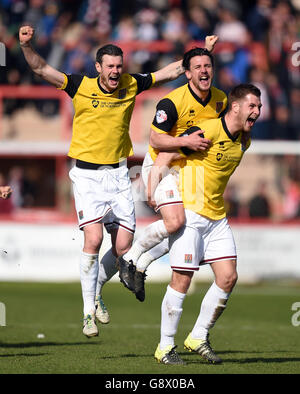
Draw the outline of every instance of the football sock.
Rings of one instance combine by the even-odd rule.
[[[134,265],[135,265],[142,253],[148,251],[158,244],[162,241],[169,236],[164,223],[163,220],[159,220],[152,223],[145,228],[141,236],[134,242],[132,246],[127,253],[124,254],[123,258],[127,261],[132,260]]]
[[[168,285],[161,307],[161,326],[160,349],[163,350],[167,346],[171,345],[174,346],[174,337],[177,331],[178,326],[182,312],[182,305],[186,294],[178,292],[172,288]]]
[[[191,337],[194,339],[206,339],[208,334],[209,329],[213,327],[215,323],[225,309],[226,308],[226,304],[231,293],[227,293],[219,287],[218,287],[214,281],[204,297],[202,302],[199,315],[191,333]]]
[[[147,252],[143,253],[138,260],[136,264],[136,269],[141,272],[144,272],[151,263],[167,253],[168,253],[169,249],[169,245],[168,238],[166,238],[161,242],[155,246]]]
[[[109,249],[104,255],[101,260],[99,265],[98,280],[97,278],[96,296],[101,295],[102,288],[105,283],[111,279],[114,274],[118,271],[118,269],[116,265],[116,258],[112,252],[112,249]]]
[[[95,312],[95,297],[99,265],[98,260],[98,254],[89,254],[82,251],[80,259],[80,276],[82,292],[83,302],[83,309],[84,315],[90,314]]]

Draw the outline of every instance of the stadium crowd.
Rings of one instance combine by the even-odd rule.
[[[0,0],[0,41],[4,43],[7,49],[7,71],[0,74],[0,84],[42,84],[29,71],[18,44],[17,33],[19,26],[26,21],[34,26],[37,31],[36,49],[48,62],[56,68],[68,73],[76,73],[95,76],[94,59],[96,49],[107,42],[116,42],[124,49],[127,69],[131,72],[141,72],[158,69],[162,65],[181,57],[186,49],[203,41],[206,35],[215,34],[219,35],[219,43],[215,51],[216,63],[215,85],[227,93],[233,85],[243,82],[254,82],[263,92],[263,108],[260,121],[256,124],[252,134],[254,139],[277,139],[300,140],[300,73],[299,69],[300,57],[299,51],[300,33],[300,0],[262,0],[241,2],[234,0],[131,0],[124,2],[113,0],[61,0]],[[183,77],[172,83],[172,88],[184,82]],[[8,104],[7,112],[14,109],[14,102],[11,109]]]

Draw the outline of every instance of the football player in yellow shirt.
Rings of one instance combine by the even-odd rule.
[[[95,67],[99,74],[97,79],[79,75],[67,75],[51,67],[34,49],[31,43],[35,30],[29,25],[19,28],[19,40],[24,56],[32,71],[57,88],[65,90],[72,99],[74,108],[73,131],[71,143],[68,155],[76,160],[76,164],[70,171],[79,226],[84,233],[84,244],[80,259],[80,273],[83,301],[84,324],[83,332],[87,337],[98,336],[96,318],[103,323],[109,323],[109,316],[100,294],[103,283],[109,280],[117,271],[115,264],[116,257],[125,253],[131,245],[135,228],[134,204],[131,191],[131,185],[126,162],[127,157],[133,154],[132,145],[129,135],[129,126],[136,95],[156,84],[174,80],[184,72],[181,61],[174,62],[153,73],[143,74],[133,74],[123,73],[123,53],[120,47],[109,44],[97,50]],[[103,237],[103,223],[111,234],[112,248],[104,255],[99,266],[98,256]]]
[[[223,114],[227,104],[226,94],[212,85],[214,60],[212,55],[207,49],[199,48],[194,48],[184,54],[183,64],[188,82],[168,94],[158,103],[155,116],[151,128],[149,151],[144,160],[142,170],[143,181],[147,186],[149,173],[160,151],[173,151],[181,147],[185,147],[195,150],[205,150],[209,148],[211,141],[207,138],[199,138],[200,130],[183,138],[174,138],[181,134],[188,128],[202,120],[218,118]],[[182,199],[178,190],[175,177],[170,173],[164,180],[163,188],[161,184],[155,195],[155,209],[160,212],[162,219],[151,223],[134,243],[128,252],[119,259],[121,280],[127,288],[133,291],[139,301],[144,301],[145,295],[144,282],[146,269],[152,261],[160,257],[168,251],[168,236],[178,230],[185,223],[185,216]]]
[[[228,111],[224,117],[199,123],[203,135],[211,140],[212,144],[211,148],[205,152],[191,152],[181,165],[179,186],[185,207],[186,223],[180,231],[170,236],[170,262],[172,270],[172,277],[162,302],[161,333],[160,342],[155,353],[155,358],[160,362],[166,364],[180,364],[184,363],[175,350],[174,339],[182,312],[183,302],[192,279],[193,273],[203,264],[210,264],[215,278],[213,283],[203,299],[198,317],[192,330],[184,342],[185,348],[198,354],[210,363],[221,363],[221,359],[216,355],[210,345],[209,339],[209,331],[214,325],[221,314],[225,310],[227,302],[237,280],[237,259],[235,243],[231,229],[227,221],[223,198],[225,188],[230,177],[240,163],[244,153],[250,147],[250,135],[251,129],[258,118],[261,110],[260,89],[250,84],[241,84],[232,89],[228,97]],[[169,165],[174,159],[176,154],[161,152],[155,165]]]

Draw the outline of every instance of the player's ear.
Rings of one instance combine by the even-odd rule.
[[[185,75],[188,81],[190,81],[192,77],[190,70],[186,70],[185,73]]]
[[[101,64],[98,62],[96,62],[95,65],[95,67],[98,73],[100,73],[102,71]]]
[[[233,101],[232,104],[232,109],[234,113],[237,113],[238,112],[240,107],[240,103],[237,101]]]

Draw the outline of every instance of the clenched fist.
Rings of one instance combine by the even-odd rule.
[[[12,192],[12,190],[10,186],[0,186],[0,197],[4,199],[5,199],[9,198]]]
[[[218,39],[218,36],[216,35],[212,35],[210,36],[206,36],[205,41],[205,48],[210,52],[212,52],[216,43]]]
[[[20,27],[19,32],[19,37],[20,45],[23,46],[28,46],[34,34],[34,29],[29,25],[24,26]]]

